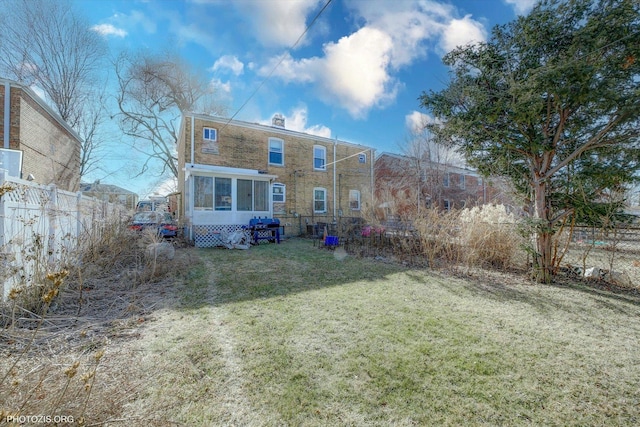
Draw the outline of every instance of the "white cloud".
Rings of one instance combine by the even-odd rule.
[[[266,1],[244,0],[237,0],[232,3],[244,17],[250,21],[250,27],[255,31],[258,42],[266,46],[277,47],[291,47],[304,32],[307,26],[307,15],[316,10],[323,1],[319,0],[272,0]]]
[[[213,88],[214,92],[216,92],[219,97],[229,98],[231,93],[231,83],[227,81],[228,82],[223,82],[219,79],[212,79],[210,82],[211,87]]]
[[[393,76],[394,72],[426,56],[427,52],[437,46],[440,54],[457,46],[486,40],[486,31],[481,23],[468,15],[462,18],[456,18],[456,10],[453,6],[428,0],[393,2],[381,0],[347,1],[346,4],[354,15],[354,21],[360,23],[360,28],[334,42],[324,44],[322,56],[294,59],[289,52],[271,60],[257,71],[265,77],[275,70],[272,74],[286,82],[314,84],[319,97],[325,102],[346,109],[353,118],[364,118],[371,108],[381,108],[393,102],[401,85]]]
[[[290,114],[282,114],[285,119],[285,128],[291,130],[327,138],[331,138],[331,129],[323,125],[314,125],[308,126],[308,111],[307,106],[301,105],[292,110]],[[265,120],[259,120],[256,122],[267,125],[271,125],[272,118]]]
[[[156,22],[144,13],[133,9],[128,15],[123,13],[117,13],[108,19],[116,25],[108,24],[120,28],[125,28],[131,30],[141,28],[148,34],[153,34],[156,32],[157,28]]]
[[[393,44],[391,37],[386,33],[370,27],[363,27],[355,33],[336,42],[324,46],[325,57],[323,63],[323,72],[320,77],[322,88],[329,92],[322,91],[326,102],[335,99],[354,117],[362,117],[370,107],[377,105],[384,105],[396,96],[396,86],[388,72]]]
[[[445,52],[449,52],[457,47],[484,41],[486,40],[487,33],[483,25],[477,21],[473,20],[470,15],[468,15],[461,19],[453,19],[444,28],[440,46],[444,49]]]
[[[92,30],[104,36],[112,35],[118,37],[124,38],[128,34],[124,29],[118,28],[111,24],[99,24],[91,27],[91,31]]]
[[[538,0],[504,0],[506,4],[512,5],[515,11],[519,15],[524,15],[530,11],[534,6]]]
[[[331,138],[331,129],[323,125],[317,125],[307,126],[308,120],[308,111],[306,107],[299,107],[294,109],[290,115],[285,116],[285,120],[286,128],[297,131],[313,135],[329,138]]]
[[[224,55],[217,60],[211,68],[212,71],[216,71],[220,70],[229,69],[234,75],[238,76],[243,73],[244,65],[236,56],[228,55]]]
[[[427,114],[419,112],[415,110],[405,116],[405,124],[408,130],[412,134],[420,134],[424,129],[426,125],[436,122],[434,118]]]

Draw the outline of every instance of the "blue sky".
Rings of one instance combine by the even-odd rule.
[[[287,128],[374,147],[379,152],[400,152],[413,126],[425,118],[417,99],[423,91],[442,88],[449,78],[441,60],[442,56],[457,45],[487,39],[493,26],[506,23],[529,11],[536,0],[332,0],[306,33],[302,35],[328,0],[74,0],[75,4],[88,20],[93,29],[106,39],[113,55],[122,49],[159,51],[170,46],[196,67],[203,69],[218,92],[220,100],[236,119],[268,124],[275,113],[284,114]],[[131,181],[123,169],[102,181],[121,185],[145,197],[155,182],[151,177]]]

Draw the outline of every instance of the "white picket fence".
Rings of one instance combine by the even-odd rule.
[[[124,206],[109,203],[77,193],[60,190],[53,185],[45,186],[9,176],[4,169],[0,169],[0,302],[6,300],[12,288],[20,284],[33,285],[44,273],[55,272],[62,264],[75,262],[85,240],[102,232],[107,221],[115,215],[126,214]]]

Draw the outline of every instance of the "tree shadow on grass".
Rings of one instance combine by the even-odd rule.
[[[310,239],[294,238],[279,244],[261,244],[248,250],[200,249],[197,253],[204,267],[196,276],[189,279],[182,296],[182,309],[196,309],[209,305],[219,305],[256,299],[266,299],[342,285],[356,281],[376,282],[384,279],[387,275],[406,270],[405,266],[350,256],[340,247],[332,250],[315,246]]]
[[[313,291],[324,288],[343,285],[358,281],[374,282],[385,280],[388,275],[402,272],[417,281],[424,280],[423,270],[378,259],[360,258],[347,255],[341,248],[331,250],[316,247],[310,239],[294,238],[279,244],[261,244],[245,251],[215,248],[207,249],[197,249],[194,258],[199,259],[201,264],[188,273],[185,286],[181,293],[179,309],[190,310],[212,305],[220,305],[251,300],[260,300]],[[535,284],[519,273],[486,273],[476,277],[428,270],[429,274],[446,278],[455,277],[460,280],[441,280],[440,284],[453,292],[461,291],[472,296],[503,302],[514,301],[532,306],[542,313],[549,313],[558,310],[580,313],[582,309],[579,303],[566,298],[558,298],[558,292],[545,292],[561,289],[592,297],[594,303],[604,308],[628,315],[635,315],[640,303],[640,297],[630,292],[615,292],[604,287],[597,287],[592,284],[569,279],[559,280],[550,285]]]
[[[640,297],[637,291],[619,288],[603,282],[592,282],[558,276],[554,282],[548,285],[535,283],[518,273],[496,273],[488,272],[480,277],[456,276],[462,280],[443,284],[451,289],[461,287],[472,296],[500,302],[515,302],[528,305],[545,314],[550,314],[557,310],[576,314],[581,316],[585,314],[584,297],[589,297],[588,301],[600,307],[622,315],[637,316],[640,305]],[[570,293],[575,293],[578,298],[572,299]]]

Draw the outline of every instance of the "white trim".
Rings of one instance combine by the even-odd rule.
[[[218,137],[218,132],[216,128],[211,127],[203,126],[202,131],[202,135],[203,141],[207,141],[216,142],[218,141],[217,135]],[[205,131],[209,131],[209,135],[213,132],[215,134],[215,138],[206,138],[205,135]]]
[[[361,209],[361,194],[360,190],[354,189],[350,189],[349,192],[349,209],[352,211],[360,211]],[[358,207],[356,208],[352,207],[351,204],[351,197],[352,193],[357,195],[356,200],[357,198]]]
[[[62,119],[60,115],[41,98],[29,87],[21,84],[17,82],[11,80],[0,78],[0,85],[9,85],[13,87],[18,88],[22,90],[51,116],[51,118],[57,122],[75,138],[79,142],[83,142],[79,135],[75,132],[67,122]]]
[[[279,176],[263,173],[257,170],[251,169],[237,168],[221,166],[187,163],[184,168],[185,174],[185,179],[190,175],[195,173],[220,176],[224,175],[236,177],[240,177],[244,176],[253,178],[258,177],[265,178],[268,180],[273,180],[278,178]]]
[[[278,182],[274,182],[271,186],[270,192],[271,198],[271,202],[274,203],[285,203],[286,201],[286,184]],[[281,188],[283,192],[278,194],[282,196],[283,200],[279,200],[277,201],[272,198],[277,194],[273,193],[275,188]]]
[[[313,190],[313,212],[316,213],[326,213],[328,212],[327,205],[328,193],[326,188],[322,187],[314,187]],[[324,210],[316,210],[315,205],[316,201],[315,194],[317,190],[320,190],[324,192]]]
[[[313,163],[313,170],[316,171],[327,171],[327,147],[326,147],[322,145],[313,145],[312,159]],[[320,149],[324,154],[324,155],[322,159],[324,162],[322,167],[320,168],[316,167],[315,163],[316,157],[316,149]],[[334,152],[335,154],[335,150],[334,148]]]
[[[269,165],[281,167],[285,167],[285,144],[283,139],[274,137],[268,137],[267,145],[267,151],[268,157],[267,161]],[[272,141],[275,142],[279,142],[281,146],[281,149],[280,153],[282,157],[281,163],[275,163],[270,160],[272,150],[271,149],[271,145]],[[277,153],[277,150],[272,152]]]

